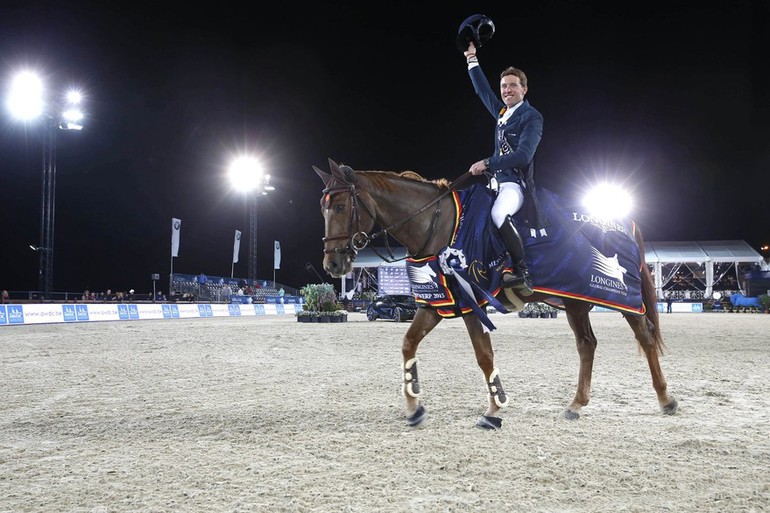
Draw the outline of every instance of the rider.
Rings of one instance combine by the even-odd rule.
[[[474,43],[470,41],[464,53],[468,66],[468,72],[477,95],[496,120],[495,154],[470,165],[469,172],[475,176],[489,170],[493,175],[491,186],[497,184],[498,192],[491,210],[491,216],[512,259],[517,274],[509,272],[504,273],[502,279],[503,286],[519,289],[523,295],[532,294],[532,285],[525,257],[523,242],[512,219],[525,203],[525,194],[530,199],[534,193],[534,155],[542,136],[543,116],[523,98],[527,92],[527,77],[522,70],[509,66],[500,75],[500,101],[492,89],[479,64]]]

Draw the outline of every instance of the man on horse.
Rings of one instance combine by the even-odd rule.
[[[501,73],[500,86],[500,100],[494,93],[479,64],[474,41],[480,43],[477,30],[484,24],[484,17],[470,22],[468,45],[464,52],[467,62],[469,75],[475,91],[487,109],[496,119],[495,154],[471,165],[469,172],[475,176],[487,171],[493,173],[491,186],[497,189],[497,195],[491,210],[491,216],[511,257],[516,273],[506,272],[502,278],[502,286],[515,288],[525,295],[532,295],[532,285],[525,257],[523,240],[513,221],[513,216],[526,205],[525,212],[528,223],[533,228],[543,228],[535,196],[533,159],[542,135],[543,116],[523,98],[528,91],[526,74],[518,68],[508,67]]]

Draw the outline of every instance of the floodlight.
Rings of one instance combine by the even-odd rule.
[[[604,218],[619,218],[628,216],[632,208],[632,199],[629,193],[620,187],[616,185],[608,183],[603,183],[596,186],[587,193],[583,200],[583,204],[591,214]]]
[[[17,75],[13,80],[10,93],[8,100],[8,107],[13,117],[24,121],[28,121],[36,118],[42,115],[44,109],[43,94],[43,85],[41,80],[35,74],[25,71]]]
[[[231,163],[229,174],[231,181],[236,188],[243,191],[252,191],[258,188],[263,183],[263,169],[261,164],[256,158],[250,157],[240,157]]]

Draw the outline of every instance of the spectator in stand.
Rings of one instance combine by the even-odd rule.
[[[285,291],[282,286],[278,291],[279,303],[283,304],[284,302]]]
[[[2,304],[7,304],[9,301],[9,293],[8,291],[4,289],[1,294],[2,298]]]

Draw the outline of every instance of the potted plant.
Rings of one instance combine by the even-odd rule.
[[[308,284],[301,288],[300,292],[304,299],[303,311],[297,313],[298,322],[341,322],[340,314],[344,312],[337,308],[335,288],[330,284],[324,283],[322,284]],[[304,320],[305,317],[310,320]]]
[[[529,318],[535,315],[537,311],[536,303],[526,303],[523,309],[519,313],[519,317],[525,318]]]
[[[303,310],[296,312],[297,322],[313,322],[317,316],[317,312],[313,311],[303,308]]]
[[[766,314],[770,313],[770,295],[766,294],[761,294],[758,298],[763,308],[764,312]]]
[[[346,322],[347,320],[347,312],[343,310],[334,310],[330,315],[330,321],[333,322]]]
[[[558,314],[558,309],[550,305],[546,305],[548,308],[549,317],[552,318],[557,318]]]

